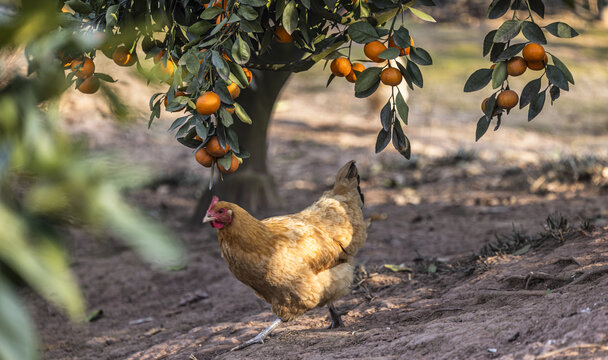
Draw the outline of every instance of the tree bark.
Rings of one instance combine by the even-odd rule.
[[[251,153],[251,157],[245,160],[237,172],[224,176],[223,181],[217,179],[211,191],[206,188],[198,202],[191,218],[191,223],[195,224],[199,222],[211,201],[212,196],[216,195],[222,200],[233,202],[238,204],[254,215],[263,208],[274,207],[280,203],[272,175],[268,172],[267,161],[267,132],[273,108],[281,90],[291,74],[290,72],[280,72],[252,70],[254,79],[250,87],[242,91],[240,96],[237,100],[244,108],[252,119],[253,123],[249,125],[236,120],[233,128],[238,134],[240,145]],[[276,61],[297,59],[301,56],[301,52],[291,44],[282,45],[276,44],[267,56]],[[259,60],[264,61],[263,57]]]

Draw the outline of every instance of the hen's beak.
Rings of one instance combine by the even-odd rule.
[[[205,215],[205,216],[202,221],[202,223],[205,223],[215,220],[214,218],[208,215]]]

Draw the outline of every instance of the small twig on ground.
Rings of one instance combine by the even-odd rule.
[[[578,345],[574,345],[559,349],[550,352],[536,357],[536,359],[545,359],[559,354],[569,350],[584,348],[598,348],[602,351],[608,351],[608,347],[602,345],[596,344],[582,344]]]
[[[600,266],[597,266],[589,271],[585,271],[581,276],[573,281],[569,284],[566,286],[574,285],[578,284],[586,280],[591,276],[608,272],[608,265],[604,265]]]

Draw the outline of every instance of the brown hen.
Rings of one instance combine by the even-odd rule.
[[[354,256],[365,241],[367,225],[362,215],[363,196],[359,187],[359,175],[354,161],[350,161],[338,171],[333,188],[325,193],[313,204],[299,213],[258,220],[236,204],[220,201],[214,197],[203,221],[216,228],[222,255],[232,273],[242,282],[252,288],[257,295],[267,301],[278,318],[275,322],[257,336],[233,349],[237,350],[255,343],[262,343],[266,336],[283,321],[289,321],[313,308],[328,305],[332,322],[330,328],[342,326],[341,315],[333,306],[334,302],[349,292],[354,270]]]

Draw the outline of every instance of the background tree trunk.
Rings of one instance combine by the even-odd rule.
[[[223,181],[216,181],[211,192],[206,188],[199,200],[191,218],[191,223],[195,224],[200,221],[210,202],[213,195],[217,195],[220,199],[236,203],[245,208],[254,215],[264,208],[273,207],[280,203],[272,175],[268,172],[267,161],[267,132],[273,108],[281,90],[291,74],[290,72],[259,71],[253,70],[254,79],[250,87],[242,91],[238,101],[245,109],[253,120],[253,125],[245,124],[235,119],[234,129],[239,137],[240,144],[251,153],[251,158],[244,160],[242,165],[236,173],[225,176]],[[291,44],[281,45],[276,43],[269,54],[260,59],[277,62],[298,59],[302,53]]]

